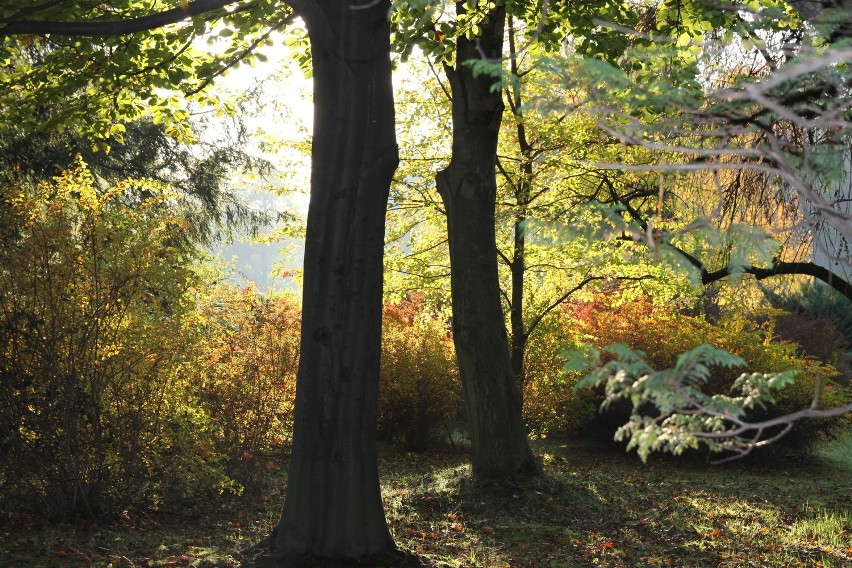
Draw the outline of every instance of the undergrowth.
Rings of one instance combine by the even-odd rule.
[[[852,446],[837,446],[831,456],[810,462],[769,469],[737,464],[721,467],[679,463],[659,455],[643,466],[635,456],[581,445],[550,443],[535,447],[550,478],[547,483],[536,482],[502,485],[473,483],[465,453],[411,454],[383,444],[381,448],[382,489],[389,525],[399,548],[433,566],[449,568],[475,567],[674,566],[685,567],[738,566],[852,566]],[[277,520],[283,498],[284,473],[277,467],[266,469],[257,493],[238,497],[229,495],[185,510],[129,511],[116,524],[56,524],[4,510],[0,535],[0,567],[157,566],[239,566],[242,560],[239,551],[260,540]]]

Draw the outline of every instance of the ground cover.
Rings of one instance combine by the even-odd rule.
[[[396,542],[403,550],[418,555],[429,565],[451,568],[472,567],[685,566],[852,566],[852,445],[849,440],[814,461],[791,461],[771,467],[737,464],[724,467],[682,463],[660,456],[643,465],[635,456],[583,444],[540,443],[535,447],[550,477],[548,482],[517,485],[473,484],[465,456],[461,451],[426,454],[404,453],[387,444],[381,447],[381,469],[386,513]],[[282,499],[283,476],[274,463],[263,463],[267,473],[256,494],[217,499],[183,509],[129,512],[113,524],[87,522],[58,524],[4,510],[0,519],[0,565],[16,568],[106,566],[167,567],[239,566],[246,559],[238,552],[261,539],[277,519]]]

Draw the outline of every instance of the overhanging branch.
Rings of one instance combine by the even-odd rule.
[[[239,1],[240,0],[197,0],[187,3],[186,7],[180,7],[136,18],[112,21],[60,22],[44,20],[30,20],[18,19],[21,14],[0,20],[0,36],[57,34],[67,36],[107,36],[124,35],[158,28],[170,24],[179,22],[195,16],[219,9]]]
[[[852,302],[852,283],[829,269],[811,262],[787,262],[776,260],[768,267],[746,266],[733,267],[729,266],[713,271],[708,270],[702,261],[667,240],[661,240],[658,244],[671,249],[687,261],[699,271],[702,284],[706,285],[723,279],[734,274],[749,274],[754,276],[758,281],[775,276],[788,275],[805,275],[814,277],[829,285]],[[641,227],[644,234],[648,228],[647,222],[643,219],[640,213],[627,202],[616,198],[615,201],[624,206],[627,212]],[[660,237],[665,238],[664,234]]]
[[[807,275],[818,279],[829,285],[850,300],[852,300],[852,283],[828,269],[812,262],[786,262],[777,260],[769,267],[744,266],[736,267],[727,266],[719,270],[711,271],[697,258],[667,241],[666,246],[677,253],[697,269],[701,276],[701,282],[705,285],[721,280],[733,274],[749,274],[754,276],[758,281],[775,276],[786,275]]]
[[[728,267],[715,271],[710,272],[705,269],[701,269],[702,284],[708,284],[720,280],[734,273],[745,273],[754,275],[757,280],[762,280],[773,276],[784,275],[807,275],[812,276],[824,282],[842,294],[848,299],[852,301],[852,284],[828,269],[812,262],[788,262],[776,261],[772,266],[767,268],[748,266],[735,269]]]

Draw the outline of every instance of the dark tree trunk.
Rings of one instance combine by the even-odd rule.
[[[514,248],[512,261],[509,266],[511,279],[510,315],[511,335],[511,366],[519,391],[520,402],[522,409],[526,380],[525,355],[528,336],[524,323],[524,290],[526,266],[524,225],[525,216],[520,210],[516,216],[514,227]]]
[[[524,311],[526,262],[525,224],[531,202],[531,188],[533,173],[532,147],[527,138],[524,120],[520,85],[516,83],[506,91],[507,101],[513,114],[516,118],[516,131],[518,148],[521,158],[517,180],[514,185],[515,211],[513,252],[509,265],[511,280],[510,315],[511,335],[511,357],[512,367],[519,389],[522,408],[526,384],[525,355],[529,334],[524,321],[525,315]],[[509,17],[509,55],[510,71],[514,77],[519,77],[519,72],[513,18]]]
[[[437,175],[437,187],[446,208],[451,266],[451,287],[453,307],[453,332],[472,440],[474,476],[486,479],[504,479],[535,474],[539,471],[528,442],[522,418],[520,396],[512,366],[500,298],[495,231],[496,186],[495,171],[497,141],[503,108],[501,92],[492,92],[493,78],[486,76],[474,77],[464,61],[481,57],[500,58],[502,51],[505,10],[501,7],[494,10],[481,25],[481,35],[471,41],[461,36],[458,40],[455,68],[446,68],[453,94],[453,141],[451,163]],[[464,13],[464,4],[457,4],[458,14]]]
[[[305,249],[303,315],[293,442],[286,499],[272,546],[280,552],[353,558],[393,551],[395,547],[385,521],[380,494],[376,447],[376,424],[382,303],[382,288],[385,217],[390,181],[398,162],[392,93],[387,0],[363,9],[352,9],[357,2],[331,0],[323,2],[293,2],[308,25],[312,50],[315,106],[311,190]]]

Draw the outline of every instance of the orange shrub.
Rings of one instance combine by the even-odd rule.
[[[800,371],[796,382],[776,394],[777,403],[769,409],[753,412],[751,419],[763,419],[808,407],[818,381],[825,383],[821,404],[826,407],[842,404],[849,390],[829,382],[839,377],[837,369],[828,363],[798,355],[798,346],[791,342],[773,340],[776,313],[760,318],[761,324],[740,314],[732,314],[713,324],[701,318],[684,315],[653,304],[648,296],[614,307],[603,296],[589,301],[580,301],[569,304],[547,324],[546,339],[537,339],[538,344],[550,342],[556,336],[563,349],[572,349],[586,342],[598,348],[620,342],[646,353],[648,365],[657,370],[674,367],[679,355],[705,342],[740,356],[748,363],[748,369],[717,369],[704,390],[710,394],[728,392],[735,379],[743,372],[775,372],[793,369]],[[531,348],[527,358],[537,359],[529,374],[525,398],[525,413],[530,427],[535,430],[560,434],[599,433],[610,439],[613,432],[628,420],[629,408],[615,405],[605,414],[587,413],[589,403],[595,407],[602,398],[589,392],[573,393],[573,386],[580,377],[571,374],[556,378],[553,360],[554,345],[543,350],[546,371],[533,370],[543,362],[537,348]],[[800,422],[788,436],[775,447],[776,451],[807,450],[820,440],[841,436],[849,427],[849,417]]]
[[[447,324],[439,314],[429,311],[419,302],[406,301],[396,304],[387,304],[384,311],[379,406],[379,431],[390,439],[399,434],[408,450],[422,452],[439,436],[442,428],[446,431],[460,421],[463,415],[463,402],[452,342]]]
[[[202,337],[196,393],[201,407],[207,412],[218,450],[226,456],[232,472],[244,483],[252,482],[257,471],[257,460],[265,453],[289,439],[294,399],[299,350],[300,313],[296,301],[284,295],[260,295],[252,284],[240,289],[225,284],[203,300],[200,312]]]

